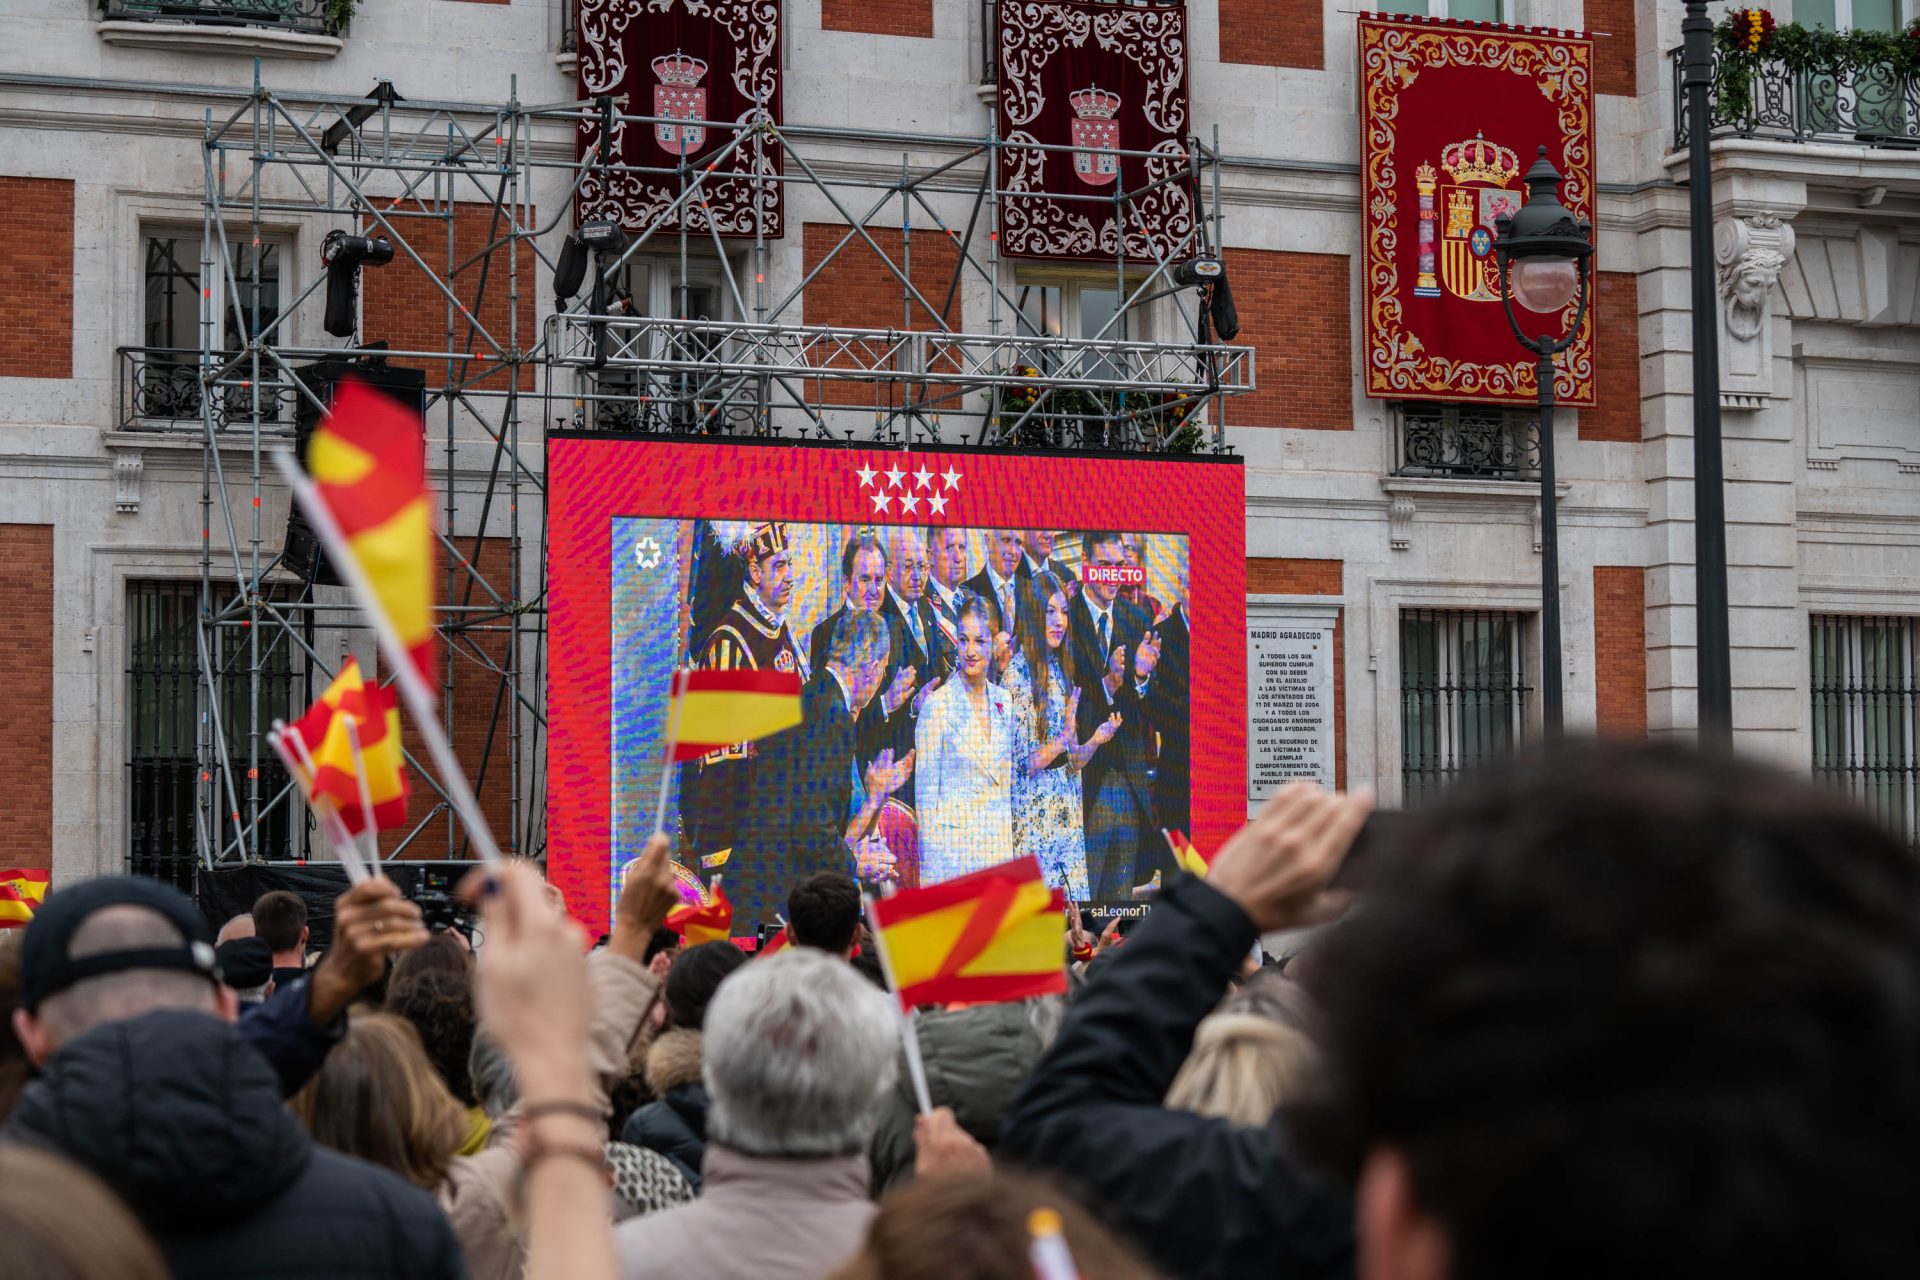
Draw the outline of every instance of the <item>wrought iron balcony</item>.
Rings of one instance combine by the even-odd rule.
[[[1714,76],[1710,94],[1713,111],[1713,135],[1798,141],[1846,142],[1901,149],[1920,149],[1920,76],[1900,73],[1885,63],[1850,69],[1794,70],[1778,59],[1759,59],[1749,79],[1716,50]],[[1675,146],[1688,146],[1682,50],[1671,51]]]
[[[136,347],[118,349],[116,430],[165,434],[200,434],[203,430],[203,391],[200,373],[200,353],[195,350]],[[240,371],[219,380],[213,406],[213,423],[216,433],[230,428],[249,429],[257,403],[261,423],[282,430],[290,427],[297,393],[291,382],[266,380],[256,388]],[[231,359],[234,353],[224,353],[220,359]]]
[[[1469,404],[1409,403],[1397,407],[1395,475],[1406,476],[1514,480],[1528,480],[1538,478],[1538,420],[1532,411],[1482,408]]]
[[[101,17],[114,21],[153,21],[215,26],[264,27],[307,34],[335,36],[343,32],[350,6],[341,0],[100,0]]]

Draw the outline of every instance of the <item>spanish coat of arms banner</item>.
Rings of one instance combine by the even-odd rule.
[[[1363,191],[1363,326],[1366,393],[1373,398],[1535,404],[1534,358],[1516,342],[1505,314],[1494,244],[1495,220],[1523,202],[1522,176],[1542,145],[1564,179],[1559,198],[1579,218],[1594,219],[1592,42],[1584,36],[1486,24],[1453,24],[1416,18],[1363,17],[1358,24]],[[1592,302],[1574,344],[1556,359],[1556,396],[1566,406],[1595,404]],[[1565,334],[1574,308],[1562,316],[1537,316],[1516,301],[1514,315],[1531,333]]]
[[[999,0],[997,17],[1000,237],[1003,254],[1026,258],[1115,259],[1121,251],[1135,262],[1190,257],[1196,250],[1195,202],[1188,178],[1187,12],[1183,4],[1125,5],[1096,0]]]
[[[609,139],[602,115],[590,111],[578,129],[578,155],[589,165],[579,188],[578,219],[613,218],[630,230],[677,230],[683,219],[690,230],[733,237],[781,236],[784,209],[779,148],[748,129],[762,104],[776,125],[781,119],[780,0],[579,0],[578,57],[579,92],[584,100],[614,95],[618,114],[661,117],[650,126],[615,118]]]

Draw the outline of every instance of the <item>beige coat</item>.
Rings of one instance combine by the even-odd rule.
[[[513,1138],[514,1114],[510,1113],[495,1125],[487,1147],[476,1155],[456,1157],[447,1175],[433,1191],[461,1246],[470,1280],[518,1280],[525,1268],[524,1243],[514,1221],[522,1164]],[[589,980],[593,998],[594,1021],[590,1027],[588,1053],[603,1114],[611,1115],[606,1094],[612,1080],[628,1071],[627,1047],[657,992],[657,980],[641,965],[600,948],[589,957]]]
[[[868,1162],[864,1153],[823,1159],[756,1157],[710,1143],[705,1156],[702,1196],[693,1202],[619,1224],[614,1234],[623,1280],[676,1280],[696,1276],[703,1280],[821,1280],[861,1249],[876,1208],[868,1197]]]

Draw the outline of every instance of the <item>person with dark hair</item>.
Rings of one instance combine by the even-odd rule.
[[[243,1013],[262,1004],[272,990],[272,952],[267,943],[256,936],[244,936],[216,945],[215,958],[223,983],[235,993]]]
[[[964,582],[964,588],[978,595],[985,604],[992,634],[1005,634],[1011,638],[1027,620],[1020,610],[1015,588],[1024,555],[1020,531],[1004,529],[987,530],[987,560],[980,572]]]
[[[927,885],[1005,862],[1013,856],[1011,780],[1012,754],[1011,700],[1006,690],[988,679],[994,640],[990,607],[982,598],[969,592],[962,594],[957,614],[959,633],[958,661],[953,676],[931,695],[922,708],[916,730],[916,765],[919,775],[919,824],[920,884]]]
[[[1502,760],[1415,813],[1370,851],[1364,906],[1317,944],[1303,980],[1323,1011],[1330,1101],[1300,1133],[1307,1150],[1357,1178],[1359,1244],[1379,1273],[1415,1280],[1473,1280],[1550,1273],[1565,1280],[1613,1279],[1649,1268],[1697,1277],[1818,1275],[1836,1280],[1888,1280],[1920,1274],[1920,1240],[1911,1208],[1920,1197],[1920,866],[1911,850],[1841,795],[1761,765],[1677,747],[1584,741]]]
[[[22,1094],[4,1137],[57,1151],[83,1165],[116,1192],[151,1233],[174,1276],[452,1277],[464,1275],[453,1231],[428,1196],[385,1170],[317,1147],[282,1105],[282,1084],[244,1029],[277,1005],[297,1000],[333,1021],[351,996],[344,990],[388,953],[365,944],[368,931],[396,950],[421,945],[426,937],[417,909],[384,880],[356,885],[339,901],[336,946],[315,970],[236,1027],[237,999],[216,978],[211,932],[193,903],[167,885],[136,877],[101,877],[51,893],[25,932],[16,1029],[41,1074]]]
[[[468,1063],[476,1030],[472,964],[467,951],[450,933],[443,933],[396,964],[388,984],[384,1009],[410,1023],[420,1037],[427,1059],[464,1112],[464,1129],[457,1155],[472,1155],[484,1148],[489,1132],[489,1118],[477,1104]]]
[[[275,890],[263,895],[255,903],[252,912],[256,936],[265,941],[273,952],[273,979],[276,985],[284,988],[306,973],[305,952],[309,937],[307,904],[298,894],[288,890]]]
[[[815,625],[810,636],[809,659],[816,673],[828,659],[839,624],[850,616],[871,615],[883,623],[886,644],[883,667],[876,692],[855,716],[857,758],[864,765],[889,746],[894,716],[904,714],[914,696],[920,673],[910,662],[902,622],[886,607],[892,561],[886,541],[871,527],[858,530],[846,543],[841,558],[843,593],[840,604]]]
[[[738,548],[744,565],[726,611],[711,625],[703,628],[693,651],[702,670],[805,672],[787,614],[797,578],[786,524],[768,521],[751,527]],[[680,809],[690,870],[706,881],[738,841],[742,817],[758,789],[757,743],[738,743],[719,748],[681,767]]]
[[[1153,703],[1160,695],[1153,678],[1160,655],[1159,641],[1146,610],[1120,597],[1117,581],[1088,581],[1069,606],[1069,631],[1073,664],[1084,683],[1077,711],[1079,741],[1088,742],[1103,723],[1117,718],[1116,730],[1093,753],[1082,770],[1083,814],[1092,897],[1104,901],[1126,900],[1135,886],[1149,882],[1154,872],[1172,861],[1154,818],[1151,775]],[[1082,536],[1085,566],[1117,570],[1126,564],[1119,533],[1095,530]]]
[[[657,1099],[635,1110],[621,1132],[624,1143],[667,1156],[696,1192],[700,1191],[710,1097],[702,1075],[703,1031],[707,1008],[724,979],[747,963],[746,954],[729,942],[719,941],[688,948],[675,960],[665,982],[666,1027],[648,1049],[646,1079]]]
[[[1081,773],[1095,752],[1118,732],[1121,721],[1117,712],[1098,724],[1084,742],[1079,735],[1078,707],[1083,693],[1071,645],[1066,643],[1071,595],[1052,571],[1043,569],[1020,580],[1023,609],[1038,622],[1022,631],[1003,683],[1012,705],[1013,853],[1038,859],[1049,885],[1065,890],[1076,902],[1090,898]]]
[[[842,872],[827,871],[815,873],[798,881],[789,892],[787,903],[787,934],[790,942],[850,958],[859,934],[862,914],[862,900],[858,884]]]
[[[1042,1179],[1016,1173],[985,1175],[926,1177],[882,1198],[861,1252],[832,1274],[829,1280],[1035,1280],[1032,1239],[1036,1213],[1043,1228],[1058,1229],[1078,1275],[1103,1280],[1154,1280],[1155,1271],[1061,1187]]]

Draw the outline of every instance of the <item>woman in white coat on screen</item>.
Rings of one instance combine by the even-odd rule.
[[[989,681],[988,672],[995,645],[991,616],[984,601],[977,594],[963,593],[956,605],[957,655],[952,675],[922,705],[916,727],[916,795],[919,821],[920,883],[924,886],[1003,863],[1013,858],[1011,700],[1005,690]]]

